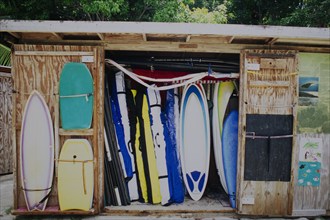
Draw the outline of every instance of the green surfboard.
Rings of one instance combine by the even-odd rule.
[[[82,129],[87,129],[91,127],[92,118],[93,112],[94,92],[93,85],[93,79],[91,74],[88,68],[84,63],[79,63],[71,62],[65,64],[62,70],[59,83],[60,109],[61,124],[63,129],[67,130]]]

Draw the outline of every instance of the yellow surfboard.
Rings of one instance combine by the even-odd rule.
[[[147,151],[147,156],[149,164],[149,168],[150,180],[152,187],[152,201],[148,201],[149,203],[156,204],[161,203],[162,197],[161,198],[160,185],[158,171],[154,148],[153,137],[151,129],[149,110],[148,102],[147,97],[145,94],[143,97],[143,103],[142,116],[144,121],[145,135]]]
[[[140,149],[140,144],[139,140],[140,136],[139,120],[137,120],[136,127],[136,134],[135,145],[136,159],[136,163],[138,171],[139,181],[142,195],[143,199],[144,202],[148,202],[148,196],[147,187],[144,170],[143,162],[142,153]],[[137,93],[137,91],[136,90],[132,90],[131,89],[134,99]]]
[[[93,194],[94,183],[93,170],[93,153],[90,143],[85,139],[69,139],[65,141],[65,142],[61,150],[60,156],[58,162],[58,196],[60,208],[61,211],[70,210],[81,210],[86,211],[90,210],[92,206]]]

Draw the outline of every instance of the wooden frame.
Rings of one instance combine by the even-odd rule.
[[[16,215],[70,215],[74,214],[85,215],[93,215],[99,213],[103,203],[103,182],[98,180],[103,178],[103,107],[103,101],[104,52],[103,48],[86,46],[49,46],[45,45],[41,46],[33,45],[15,45],[12,56],[13,64],[14,93],[13,104],[13,129],[14,163],[14,183],[13,187],[14,193],[14,209],[12,213]],[[55,148],[55,161],[58,159],[60,149],[65,140],[72,137],[86,138],[92,145],[94,156],[94,195],[92,209],[88,211],[60,211],[58,207],[57,190],[57,162],[55,162],[55,168],[53,186],[53,190],[48,202],[48,207],[44,212],[28,211],[24,208],[25,204],[21,189],[19,163],[19,142],[22,116],[25,103],[30,93],[33,89],[37,89],[44,96],[52,117],[54,126]],[[94,57],[94,61],[86,64],[90,70],[94,80],[94,106],[92,128],[87,130],[66,131],[60,128],[59,107],[58,85],[61,69],[66,62],[81,62],[82,56],[87,55]]]
[[[297,123],[298,88],[297,69],[298,60],[296,56],[296,51],[258,50],[246,50],[241,53],[240,95],[239,140],[237,186],[237,201],[238,213],[242,214],[261,215],[291,215],[293,207],[294,171],[294,166],[296,147]],[[273,181],[256,181],[244,180],[245,162],[246,158],[245,151],[246,114],[262,114],[293,115],[292,147],[291,170],[291,177],[289,182]],[[282,86],[278,85],[278,81],[288,81]],[[283,107],[277,106],[273,103],[281,103]],[[259,81],[256,88],[255,81]],[[260,87],[260,83],[264,83],[264,86]]]

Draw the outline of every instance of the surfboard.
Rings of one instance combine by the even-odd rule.
[[[166,144],[164,134],[164,128],[163,124],[161,120],[161,97],[159,91],[148,88],[147,91],[148,96],[150,113],[152,120],[151,126],[153,137],[155,153],[157,165],[159,184],[160,182],[161,198],[162,196],[161,204],[166,205],[169,203],[170,197],[167,166],[166,161]]]
[[[113,120],[113,113],[111,108],[110,99],[110,86],[111,82],[114,82],[114,78],[110,79],[110,75],[106,73],[105,78],[104,106],[104,125],[106,133],[105,137],[107,141],[105,144],[105,150],[107,153],[107,164],[108,166],[104,168],[109,168],[106,173],[107,179],[105,187],[113,186],[112,193],[114,193],[113,197],[107,198],[106,197],[106,201],[110,201],[110,205],[118,206],[119,205],[129,205],[131,200],[130,199],[127,185],[124,174],[125,169],[122,165],[120,158],[120,153],[118,150],[118,144],[115,130],[115,126]]]
[[[189,84],[184,90],[181,102],[180,133],[181,140],[180,149],[180,155],[184,182],[187,190],[190,196],[193,200],[198,201],[202,196],[205,190],[208,178],[210,155],[210,139],[209,116],[208,107],[203,87],[195,84]]]
[[[129,148],[131,140],[130,131],[130,127],[129,123],[128,112],[126,102],[126,90],[124,78],[124,73],[122,72],[118,72],[115,74],[116,82],[117,98],[119,107],[119,111],[121,116],[121,123],[123,127],[125,146],[127,150],[127,157],[128,155],[131,162],[131,178],[128,182],[129,196],[130,194],[131,201],[134,201],[139,199],[139,195],[137,185],[137,179],[135,169],[135,161],[133,153],[133,150]]]
[[[170,203],[180,203],[184,202],[185,192],[181,171],[181,169],[178,145],[179,147],[179,113],[178,98],[177,89],[172,89],[167,91],[165,107],[164,113],[162,111],[161,118],[164,125],[164,134],[166,145],[166,159],[168,174],[169,185],[170,191]]]
[[[238,110],[232,110],[227,117],[224,122],[222,137],[222,147],[223,161],[224,171],[228,192],[229,197],[232,208],[236,208],[236,185],[237,163],[238,140]]]
[[[54,170],[54,142],[53,125],[50,113],[47,105],[42,95],[38,91],[34,90],[30,95],[27,101],[24,109],[21,129],[20,146],[20,161],[21,181],[25,200],[28,211],[35,210],[44,210],[48,200],[48,196],[51,190]]]
[[[159,184],[157,165],[155,154],[153,139],[151,128],[151,121],[149,113],[150,109],[146,93],[146,91],[142,89],[137,92],[135,99],[137,108],[137,114],[139,122],[140,130],[139,128],[140,133],[139,144],[142,152],[142,156],[147,188],[148,195],[147,202],[152,204],[156,204],[161,203],[160,182]]]
[[[221,82],[216,84],[214,89],[213,100],[212,126],[214,151],[215,161],[218,174],[219,175],[221,184],[226,193],[228,193],[227,185],[225,180],[223,164],[222,147],[222,141],[221,139],[223,126],[223,122],[229,99],[233,92],[234,88],[234,84],[230,80],[225,82]]]
[[[84,139],[67,139],[61,149],[60,156],[58,162],[58,197],[60,209],[61,211],[70,210],[81,210],[86,211],[90,210],[92,206],[93,196],[94,183],[93,160],[93,153],[92,148],[88,140]]]
[[[138,186],[140,189],[141,198],[140,199],[141,202],[148,202],[148,193],[146,179],[142,154],[142,150],[140,146],[140,136],[141,138],[140,131],[140,123],[138,119],[137,120],[136,112],[134,112],[136,121],[135,122],[135,127],[136,129],[134,146],[135,150],[135,158],[136,166],[138,173],[138,177],[139,181],[138,182]],[[134,103],[135,106],[135,99],[137,94],[137,90],[131,90],[131,95],[133,96],[134,100],[133,99]],[[134,126],[133,122],[130,123]],[[134,111],[134,109],[131,110]]]
[[[94,92],[92,75],[86,65],[83,63],[70,62],[65,64],[62,70],[59,83],[60,107],[61,124],[62,128],[67,130],[78,129],[87,129],[91,127],[93,111]]]

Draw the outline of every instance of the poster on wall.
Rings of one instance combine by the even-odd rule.
[[[319,89],[319,77],[299,77],[299,105],[302,106],[308,106],[312,105],[313,106],[317,105],[319,94],[318,95]]]
[[[316,138],[304,137],[300,139],[299,147],[300,146],[299,158],[298,181],[298,186],[320,186],[320,175],[322,159],[322,139],[320,138]]]

